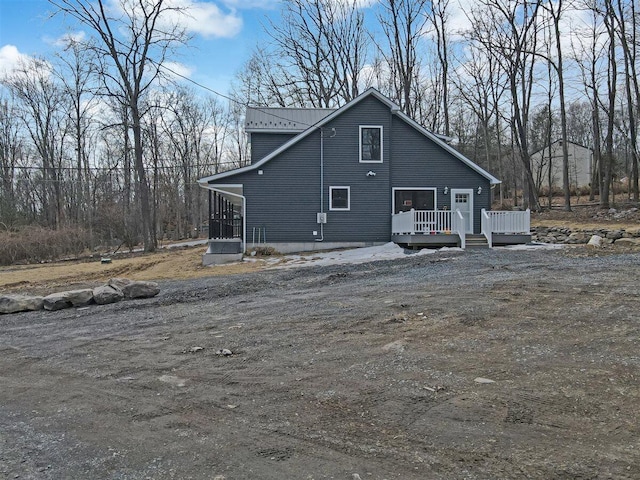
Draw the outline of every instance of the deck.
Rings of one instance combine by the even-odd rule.
[[[473,246],[483,246],[490,248],[497,246],[520,244],[525,244],[531,242],[530,223],[530,211],[487,211],[482,209],[481,235],[472,235],[465,232],[465,221],[460,211],[426,211],[412,210],[392,215],[392,242],[407,248],[423,248],[458,247],[466,249],[468,241],[472,241]]]

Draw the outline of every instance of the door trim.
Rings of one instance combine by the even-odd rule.
[[[469,199],[469,217],[470,215],[469,223],[467,226],[468,230],[464,233],[474,234],[474,193],[473,189],[457,189],[453,188],[450,190],[451,196],[451,209],[454,210],[455,200],[455,194],[467,194]]]

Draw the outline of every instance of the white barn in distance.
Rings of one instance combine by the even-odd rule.
[[[549,168],[551,168],[551,186],[554,188],[562,188],[563,184],[563,175],[562,171],[563,155],[562,140],[557,140],[548,146],[532,154],[531,159],[532,170],[536,183],[538,187],[549,187]],[[569,174],[569,182],[570,188],[575,189],[590,186],[592,180],[593,164],[593,153],[591,149],[582,145],[572,142],[567,142],[568,150]]]

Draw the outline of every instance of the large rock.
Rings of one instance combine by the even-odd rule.
[[[67,296],[66,297],[66,292],[61,292],[48,295],[43,299],[43,305],[45,310],[52,311],[60,310],[62,309],[69,308],[73,305]]]
[[[588,233],[584,232],[573,232],[566,238],[566,243],[571,244],[581,244],[589,242],[590,236]]]
[[[87,305],[93,301],[93,289],[81,289],[79,290],[75,290],[56,293],[44,297],[43,301],[45,310],[53,311],[73,307],[78,307]]]
[[[11,295],[0,295],[0,314],[6,314],[27,311],[41,310],[43,307],[43,297],[39,296]]]
[[[105,285],[97,287],[93,290],[93,298],[96,304],[102,305],[107,304],[118,302],[124,298],[124,294],[120,288],[110,285]]]
[[[132,283],[132,280],[125,278],[111,278],[107,283],[107,285],[111,286],[118,289],[122,290],[124,286],[128,285],[128,284]]]
[[[133,281],[128,279],[118,278],[109,279],[108,285],[119,288],[121,289],[126,299],[149,298],[158,294],[160,290],[158,284],[154,282],[144,281]]]
[[[633,247],[640,247],[640,238],[620,238],[614,241],[616,246]]]
[[[592,236],[589,241],[588,244],[590,246],[598,247],[602,245],[603,241],[603,239],[601,236],[597,235],[592,235]]]

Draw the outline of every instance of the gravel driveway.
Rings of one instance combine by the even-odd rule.
[[[79,309],[0,316],[0,479],[347,479],[640,478],[640,254],[594,255],[584,248],[556,250],[447,252],[365,264],[271,270],[251,274],[162,283],[160,295],[152,299]]]

